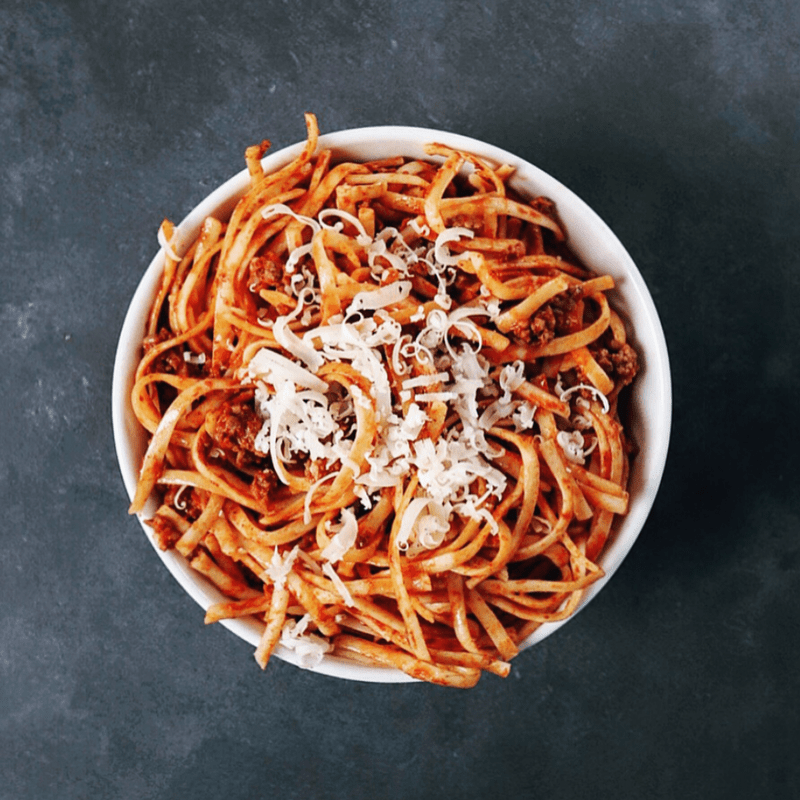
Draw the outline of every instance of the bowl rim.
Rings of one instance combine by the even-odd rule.
[[[573,191],[536,165],[499,147],[467,136],[439,129],[414,126],[382,125],[339,130],[319,136],[317,151],[330,147],[336,156],[366,160],[352,153],[353,149],[394,147],[393,154],[421,156],[422,145],[436,141],[516,169],[509,183],[530,197],[531,189],[554,200],[561,218],[573,218],[572,224],[565,224],[568,240],[572,241],[576,223],[602,235],[605,257],[625,279],[627,287],[614,295],[632,299],[643,314],[634,321],[624,315],[635,341],[648,340],[647,350],[638,347],[642,368],[637,378],[639,396],[648,398],[646,414],[642,402],[634,418],[645,426],[649,447],[633,460],[631,478],[637,473],[641,482],[632,493],[629,513],[615,525],[616,533],[604,552],[602,562],[605,575],[586,591],[574,613],[564,620],[543,624],[520,644],[521,652],[544,640],[586,608],[616,573],[640,534],[652,509],[665,469],[672,425],[672,390],[668,348],[656,306],[641,273],[627,250],[601,216]],[[130,408],[132,377],[138,362],[145,319],[157,287],[165,256],[163,247],[158,250],[143,273],[128,306],[117,343],[112,380],[112,425],[119,468],[130,499],[135,492],[143,433]],[[365,682],[392,683],[416,682],[399,669],[363,664],[327,654],[320,664],[310,667],[300,662],[295,653],[279,645],[274,656],[304,669],[334,677]],[[176,228],[177,239],[193,239],[208,214],[227,215],[249,186],[250,176],[246,167],[218,186],[188,212]],[[144,520],[151,508],[138,515],[139,524],[161,560],[180,585],[204,609],[224,596],[204,578],[193,570],[179,553],[160,550]],[[223,626],[252,645],[257,645],[263,625],[252,618],[222,620]],[[277,170],[297,155],[305,145],[304,139],[268,154],[261,160],[265,171]],[[647,468],[642,475],[642,459],[646,459]],[[586,265],[593,269],[594,256]],[[586,254],[578,254],[586,262]]]

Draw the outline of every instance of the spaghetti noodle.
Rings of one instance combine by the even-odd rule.
[[[179,243],[168,220],[159,229],[166,265],[150,315],[131,400],[137,419],[151,436],[130,510],[140,514],[151,495],[159,506],[148,522],[161,549],[174,548],[230,599],[208,608],[206,622],[253,615],[265,623],[255,656],[263,668],[279,644],[295,651],[302,664],[312,665],[329,653],[366,663],[393,666],[418,679],[462,687],[474,685],[483,670],[506,676],[522,641],[540,625],[572,615],[586,589],[603,574],[599,561],[616,515],[627,512],[628,443],[618,413],[620,393],[636,374],[637,360],[621,320],[606,299],[614,280],[589,273],[569,252],[554,206],[544,198],[518,198],[507,182],[514,170],[440,144],[429,144],[426,159],[392,158],[366,163],[333,163],[332,152],[318,148],[317,121],[308,113],[306,145],[285,167],[266,175],[260,163],[268,142],[246,151],[251,184],[228,219],[207,219],[195,242]]]

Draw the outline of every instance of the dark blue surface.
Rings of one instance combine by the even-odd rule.
[[[484,798],[787,798],[800,796],[798,692],[800,653],[798,444],[800,223],[800,7],[792,2],[364,2],[4,2],[0,3],[0,496],[0,798]],[[243,149],[267,136],[278,147],[303,139],[303,111],[317,112],[323,131],[380,123],[446,128],[510,149],[556,176],[596,208],[626,245],[649,283],[666,331],[674,373],[673,443],[662,490],[638,544],[608,587],[575,621],[517,660],[508,680],[488,676],[469,693],[421,685],[381,686],[338,682],[276,662],[262,675],[248,646],[220,627],[203,627],[202,613],[164,569],[127,509],[112,442],[109,393],[115,345],[129,299],[156,247],[155,230],[164,216],[177,220],[218,184],[243,167]]]

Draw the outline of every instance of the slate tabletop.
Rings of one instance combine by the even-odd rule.
[[[0,22],[0,798],[620,798],[788,798],[800,796],[798,685],[800,654],[798,447],[800,254],[800,4],[773,0],[583,2],[451,1],[210,2],[203,0],[88,2],[1,0]],[[202,625],[202,612],[168,573],[128,510],[112,437],[110,395],[114,350],[128,303],[157,246],[155,232],[164,216],[178,220],[216,186],[244,167],[243,149],[268,137],[276,148],[304,139],[303,111],[316,112],[323,132],[375,124],[409,124],[463,133],[515,152],[558,178],[598,211],[629,250],[650,287],[669,343],[674,395],[673,433],[662,487],[642,534],[612,582],[576,619],[516,660],[509,678],[486,677],[469,692],[418,684],[374,685],[316,675],[278,661],[261,673],[247,644],[222,627]]]

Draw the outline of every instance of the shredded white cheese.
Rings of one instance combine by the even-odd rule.
[[[341,523],[338,530],[332,538],[330,542],[321,552],[321,556],[324,560],[334,563],[340,560],[345,554],[349,550],[355,545],[357,539],[358,529],[357,521],[353,512],[346,508],[341,510]]]
[[[410,389],[420,387],[428,386],[450,380],[450,376],[448,372],[437,372],[437,373],[426,375],[421,375],[416,377],[403,380],[402,385],[404,389]]]
[[[556,437],[556,441],[560,446],[568,461],[579,465],[583,465],[587,456],[593,451],[597,444],[596,439],[588,448],[587,446],[584,437],[580,431],[577,430],[572,432],[563,431],[559,431]]]
[[[340,232],[344,227],[342,222],[339,222],[334,225],[326,225],[325,221],[328,217],[337,216],[350,223],[357,229],[358,233],[356,240],[359,245],[366,246],[372,242],[372,238],[368,234],[358,218],[346,211],[334,208],[329,208],[321,210],[318,216],[320,222],[323,227],[327,227]]]
[[[454,227],[443,230],[436,238],[434,248],[435,256],[438,262],[446,266],[456,266],[465,256],[465,254],[451,255],[447,243],[457,241],[463,238],[474,238],[474,231],[464,227]]]
[[[324,362],[322,356],[311,346],[292,331],[289,327],[287,317],[280,317],[274,322],[273,333],[277,342],[290,354],[304,362],[312,372],[316,372]]]
[[[311,228],[313,232],[318,232],[321,228],[321,223],[310,217],[297,214],[293,209],[287,205],[278,203],[279,204],[271,204],[264,207],[261,212],[262,217],[266,220],[273,216],[288,215]]]
[[[515,426],[515,430],[518,432],[532,428],[534,424],[534,416],[538,408],[528,401],[522,401],[517,404],[517,408],[512,415],[512,420]]]
[[[292,360],[278,353],[267,348],[261,348],[250,361],[248,365],[248,371],[250,378],[254,381],[258,379],[274,384],[290,381],[304,387],[323,392],[327,390],[327,383]]]
[[[183,352],[183,358],[185,362],[196,365],[201,365],[205,364],[206,360],[206,354],[204,353],[195,354],[188,350]]]
[[[420,222],[417,218],[409,220],[409,225],[415,232],[421,236],[426,237],[430,234],[430,229],[428,225]]]
[[[571,395],[581,390],[585,390],[589,392],[598,399],[602,403],[604,413],[608,413],[610,406],[607,397],[594,386],[587,384],[581,383],[565,389],[560,388],[560,381],[556,384],[556,388],[560,400],[566,402]]]
[[[322,571],[332,582],[340,595],[344,601],[346,605],[351,606],[355,605],[351,594],[331,563],[327,561],[322,564]]]
[[[386,285],[376,290],[359,292],[353,299],[348,310],[348,314],[367,309],[379,309],[403,301],[409,296],[412,286],[411,281],[398,281]]]
[[[310,615],[305,615],[297,621],[290,618],[284,624],[279,642],[284,647],[296,653],[301,666],[308,668],[312,668],[320,664],[325,654],[331,652],[333,648],[329,641],[318,634],[307,632],[308,625],[311,620]]]
[[[282,556],[278,548],[275,548],[270,563],[266,567],[262,576],[265,582],[271,582],[278,590],[284,587],[288,576],[298,555],[300,545],[296,545],[291,551]]]

